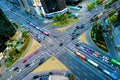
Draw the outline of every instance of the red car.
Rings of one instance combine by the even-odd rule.
[[[23,59],[23,63],[26,63],[27,62],[26,58],[24,61]]]
[[[36,54],[40,51],[38,50],[37,50],[33,53]]]
[[[47,36],[49,36],[49,33],[45,32],[43,33]]]

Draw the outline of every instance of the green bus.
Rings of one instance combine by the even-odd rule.
[[[115,64],[119,66],[120,66],[120,62],[115,59],[111,59],[110,62]]]

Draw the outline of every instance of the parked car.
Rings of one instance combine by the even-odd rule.
[[[80,5],[76,7],[82,8],[82,6]]]
[[[36,79],[40,77],[39,75],[36,75],[32,78],[35,79]]]

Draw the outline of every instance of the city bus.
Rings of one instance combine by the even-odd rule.
[[[86,60],[86,56],[85,56],[82,54],[78,52],[75,52],[76,55],[80,57],[81,57],[82,60]]]
[[[103,69],[102,68],[102,72],[109,76],[110,77],[114,80],[118,80],[118,78],[114,73],[107,71],[109,70]]]
[[[110,62],[115,64],[119,66],[120,66],[120,62],[115,59],[111,59]]]

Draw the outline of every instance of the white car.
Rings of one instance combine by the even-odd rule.
[[[35,63],[34,62],[29,65],[32,66],[35,64]]]
[[[36,29],[40,30],[39,26],[38,28],[37,26]]]

